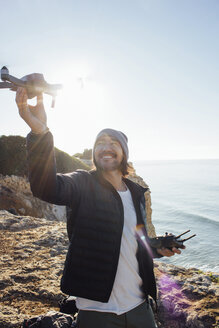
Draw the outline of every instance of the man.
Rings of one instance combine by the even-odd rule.
[[[144,193],[146,189],[125,178],[129,171],[128,161],[128,149],[127,138],[122,132],[111,129],[104,129],[97,136],[93,150],[93,158],[96,169],[89,172],[80,170],[69,174],[56,174],[52,135],[47,127],[42,95],[37,97],[37,103],[35,107],[27,105],[27,95],[25,89],[19,88],[16,96],[16,100],[20,115],[32,129],[27,138],[29,177],[32,191],[35,196],[55,204],[68,206],[72,211],[71,218],[67,225],[70,242],[61,283],[61,288],[64,293],[77,297],[76,303],[79,310],[77,322],[78,328],[117,328],[151,328],[156,327],[151,308],[148,301],[148,295],[156,299],[156,286],[153,271],[153,262],[151,254],[155,257],[170,256],[181,252],[177,249],[161,249],[148,251],[136,238],[135,233],[136,224],[146,225]]]

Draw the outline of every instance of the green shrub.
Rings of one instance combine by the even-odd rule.
[[[18,136],[4,136],[0,137],[0,173],[4,175],[15,175],[22,176],[27,175],[27,171],[26,150],[26,141],[24,137]]]
[[[90,170],[89,169],[89,167],[83,163],[83,162],[76,158],[72,157],[66,153],[56,148],[55,149],[55,153],[57,169],[57,172],[64,173],[72,172],[78,169]]]
[[[217,275],[212,274],[214,273],[210,273],[209,276],[210,277],[212,282],[219,283],[219,276]]]
[[[0,136],[0,174],[4,175],[8,175],[27,176],[28,174],[27,160],[26,151],[26,138],[19,136]],[[55,153],[57,165],[57,172],[61,173],[65,173],[74,171],[77,169],[82,169],[89,170],[89,167],[79,160],[56,148],[55,149]]]
[[[91,160],[92,158],[92,149],[84,149],[83,153],[77,153],[73,156],[81,159]]]

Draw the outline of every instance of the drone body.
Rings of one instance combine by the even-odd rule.
[[[0,82],[0,88],[8,88],[13,91],[16,91],[18,87],[22,87],[26,88],[27,92],[28,99],[31,99],[42,93],[45,93],[52,96],[53,100],[52,105],[54,108],[55,98],[57,94],[57,90],[62,88],[62,84],[48,84],[45,80],[43,74],[36,73],[24,76],[23,78],[19,79],[9,74],[9,71],[6,66],[3,66],[1,70],[1,80],[4,82]]]

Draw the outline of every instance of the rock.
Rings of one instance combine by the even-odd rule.
[[[19,315],[19,310],[10,306],[4,305],[5,306],[0,305],[0,314],[1,312],[0,319],[0,327],[3,328],[16,328],[20,327],[19,321],[20,322],[22,322],[25,317],[20,314]]]
[[[141,177],[139,177],[135,172],[130,175],[127,177],[131,180],[146,188],[148,188],[148,192],[147,190],[144,195],[145,197],[146,206],[147,224],[147,230],[149,237],[153,238],[154,237],[156,236],[155,228],[152,222],[152,211],[151,204],[152,206],[151,199],[150,191],[148,187],[148,186]]]
[[[48,203],[40,200],[32,195],[32,194],[28,180],[24,177],[10,176],[4,176],[0,174],[0,210],[7,210],[11,213],[15,215],[25,215],[34,217],[45,218],[52,220],[65,221],[66,217],[65,206],[59,206]]]
[[[63,270],[68,244],[65,221],[65,207],[55,206],[39,200],[32,196],[29,184],[26,179],[14,176],[4,177],[0,175],[0,210],[0,235],[1,244],[0,253],[0,264],[1,268],[0,291],[1,306],[0,311],[0,328],[19,327],[24,319],[43,314],[51,310],[58,311],[58,301],[62,299],[64,295],[60,292],[60,280]],[[159,293],[158,304],[158,311],[156,318],[159,328],[186,328],[190,327],[197,328],[217,327],[219,289],[218,284],[218,275],[213,273],[201,273],[195,268],[187,269],[164,263],[155,260],[155,271]],[[151,205],[150,190],[145,193],[147,213],[147,227],[151,238],[155,236],[155,230],[151,220]],[[147,187],[144,181],[134,173],[130,178],[141,185]]]
[[[56,221],[52,222],[42,218],[25,217],[15,216],[6,211],[0,211],[0,238],[1,242],[0,255],[1,276],[0,281],[0,296],[1,302],[0,323],[0,327],[19,327],[24,319],[47,312],[50,310],[58,310],[58,301],[64,296],[60,291],[60,279],[63,268],[68,245],[65,223]],[[51,257],[51,251],[53,251],[53,257]]]
[[[212,274],[199,274],[197,269],[187,269],[167,264],[160,263],[155,259],[155,269],[159,293],[159,314],[157,319],[159,323],[158,327],[167,328],[171,327],[182,328],[180,327],[187,328],[187,327],[200,328],[217,327],[218,323],[218,297],[216,296],[219,290],[219,284],[212,281]]]
[[[1,242],[0,255],[1,276],[0,281],[0,297],[1,301],[0,316],[0,328],[19,327],[24,319],[44,314],[51,310],[58,311],[58,303],[64,296],[60,290],[60,279],[62,275],[68,242],[65,223],[27,216],[16,216],[6,211],[0,211],[0,238]],[[167,328],[185,328],[190,327],[203,328],[217,327],[216,318],[218,314],[218,284],[212,281],[214,274],[199,274],[197,269],[187,269],[162,263],[155,260],[155,271],[159,292],[157,321],[158,327]]]

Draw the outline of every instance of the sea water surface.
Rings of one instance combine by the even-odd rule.
[[[198,235],[185,243],[186,248],[181,255],[176,255],[170,258],[165,258],[161,260],[165,262],[190,268],[195,267],[204,271],[210,271],[219,273],[219,159],[214,160],[182,160],[160,161],[137,161],[133,163],[137,174],[141,176],[148,185],[151,191],[152,205],[152,221],[155,226],[157,235],[162,235],[166,232],[170,232],[177,235],[189,229],[192,231],[186,235],[196,234]]]

